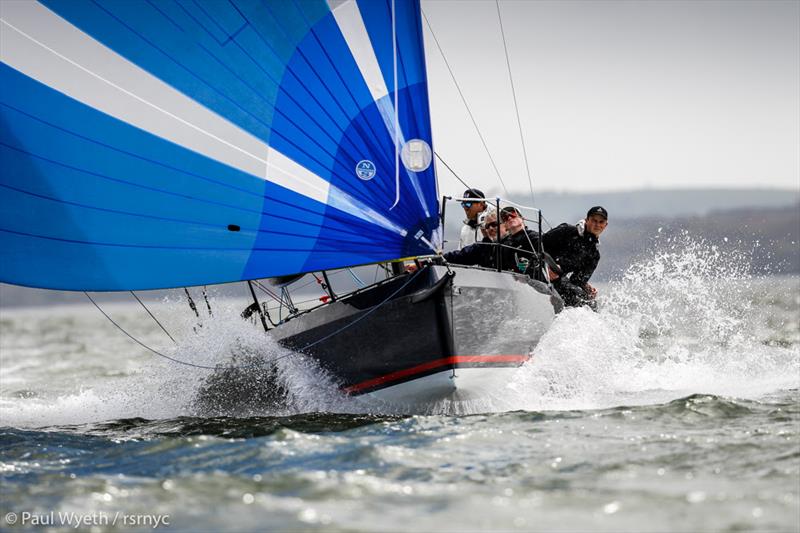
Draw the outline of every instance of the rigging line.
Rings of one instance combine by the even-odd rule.
[[[255,285],[262,291],[270,297],[277,302],[282,305],[284,304],[283,300],[279,297],[272,291],[265,286],[257,280],[252,280]]]
[[[306,304],[312,302],[319,302],[319,297],[315,297],[304,300],[293,302],[296,308],[300,305]],[[267,305],[267,310],[272,311],[278,310],[282,307],[286,307],[287,306],[282,304],[277,306],[273,306]]]
[[[376,311],[393,298],[409,285],[424,269],[419,269],[412,275],[396,290],[378,304],[351,322],[331,333],[301,348],[291,348],[295,351],[305,350],[333,337],[334,336],[351,327]],[[293,355],[293,352],[274,359],[273,360],[278,360]]]
[[[206,286],[203,286],[202,294],[206,304],[208,310],[209,316],[213,316],[211,307],[208,299],[207,294]]]
[[[200,316],[195,304],[188,290],[188,288],[184,287],[184,289],[186,296],[187,296],[190,307],[195,314],[199,320]]]
[[[316,283],[316,279],[311,279],[305,283],[296,287],[294,287],[294,290],[297,291],[315,283]],[[340,270],[333,271],[333,272],[330,276],[332,277],[345,271],[342,269]],[[273,295],[274,299],[278,300],[278,298]],[[310,273],[308,273],[303,274],[306,275]]]
[[[366,284],[355,274],[351,268],[348,268],[347,270],[356,283],[362,288],[366,286]]]
[[[492,166],[501,184],[506,195],[509,196],[509,193],[492,156],[489,150],[486,142],[475,119],[451,68],[427,17],[424,11],[420,10],[430,31],[436,45],[443,59],[457,90],[480,139],[489,158]]]
[[[145,305],[135,293],[134,291],[129,291],[133,296],[139,303],[147,312],[150,316],[159,326],[173,342],[173,343],[177,344],[177,342],[153,314]]]
[[[542,218],[552,230],[553,226],[554,227],[552,223],[543,215],[542,214]]]
[[[281,287],[281,295],[277,296],[274,291],[270,289],[257,280],[251,280],[255,285],[279,304],[277,307],[272,307],[271,310],[279,309],[279,310],[285,307],[292,313],[294,308],[296,312],[296,307],[288,297],[288,293],[285,291],[286,287]],[[268,311],[270,309],[268,305],[267,307]]]
[[[257,280],[252,280],[255,285],[262,291],[273,299],[278,305],[273,307],[267,307],[273,310],[285,307],[290,308],[295,307],[291,301],[284,297],[284,290],[286,287],[281,288],[281,295],[279,296],[273,291],[259,281]],[[310,284],[308,283],[296,289],[297,290]],[[317,298],[313,298],[312,300],[307,300],[310,301],[317,300]]]
[[[264,308],[267,314],[267,318],[274,328],[277,324],[273,322],[269,313],[270,310],[278,310],[279,314],[279,322],[281,311],[285,306],[291,314],[297,311],[296,305],[288,298],[288,294],[285,287],[281,288],[281,296],[279,297],[272,291],[257,280],[252,280],[252,283],[278,303],[278,305],[273,307],[269,307],[269,304],[265,303]]]
[[[214,366],[201,365],[185,361],[169,356],[158,351],[145,344],[130,334],[109,316],[86,291],[83,291],[87,297],[101,313],[107,319],[116,327],[129,338],[147,350],[163,358],[178,364],[201,369],[214,370],[237,369],[260,368],[260,364],[246,365],[236,365],[224,366],[220,365]]]
[[[434,154],[439,161],[455,176],[458,181],[468,189],[472,188],[458,176],[454,170],[442,159],[438,153],[439,152],[434,152]]]
[[[218,367],[213,367],[195,364],[177,359],[164,354],[148,346],[134,337],[125,330],[106,313],[102,309],[92,297],[85,290],[84,293],[87,297],[102,314],[115,326],[128,337],[135,342],[146,349],[164,358],[176,363],[197,368],[216,370]]]
[[[179,364],[196,368],[212,370],[225,369],[236,369],[257,368],[261,365],[233,365],[224,367],[219,365],[213,367],[205,365],[200,365],[177,359],[164,354],[148,346],[134,337],[125,330],[106,313],[102,309],[85,290],[84,293],[87,297],[102,314],[115,326],[129,338],[144,348],[161,357]],[[403,285],[374,307],[353,321],[326,336],[299,349],[291,352],[282,356],[271,359],[267,362],[273,362],[294,355],[300,350],[304,350],[316,345],[338,334],[364,319],[393,298],[409,285],[424,269],[420,269],[410,276]]]
[[[265,332],[269,332],[269,329],[266,322],[264,310],[258,300],[254,289],[252,281],[248,280],[247,284],[253,299],[256,310],[260,318]],[[247,309],[250,309],[249,305]]]
[[[506,62],[511,86],[513,99],[520,136],[526,169],[530,190],[532,203],[535,203],[534,196],[533,187],[530,170],[525,142],[522,128],[517,99],[510,63],[506,40],[502,20],[500,8],[499,4],[499,0],[495,0],[505,55]]]
[[[541,212],[541,209],[536,207],[523,205],[524,204],[517,203],[507,199],[501,199],[503,203],[506,203],[523,209],[530,210],[537,212]]]

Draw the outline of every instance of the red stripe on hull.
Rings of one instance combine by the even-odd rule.
[[[452,356],[432,361],[406,369],[394,372],[375,378],[344,388],[344,391],[348,393],[355,393],[365,389],[371,388],[396,381],[441,367],[456,365],[460,363],[515,363],[507,366],[519,366],[530,359],[531,355],[463,355],[461,356]]]

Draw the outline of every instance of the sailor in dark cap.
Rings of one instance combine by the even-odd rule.
[[[564,223],[552,229],[543,235],[543,248],[557,263],[558,269],[551,269],[551,281],[564,300],[565,304],[571,306],[589,305],[593,308],[597,290],[588,283],[601,258],[598,248],[600,234],[606,229],[608,222],[608,211],[601,206],[594,206],[588,210],[586,217],[575,225]]]
[[[474,188],[469,188],[463,194],[461,204],[466,216],[463,226],[460,233],[459,244],[459,250],[469,245],[482,240],[484,236],[480,231],[483,215],[495,211],[484,202],[485,196],[483,192]]]

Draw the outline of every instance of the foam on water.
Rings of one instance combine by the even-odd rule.
[[[240,319],[241,303],[212,299],[213,317],[201,315],[200,319],[186,312],[185,302],[166,301],[157,308],[157,316],[167,317],[168,328],[178,340],[177,346],[164,345],[164,334],[156,328],[142,329],[130,318],[142,314],[142,309],[112,305],[111,317],[124,318],[125,327],[146,344],[167,356],[191,365],[182,365],[156,356],[148,350],[138,347],[120,333],[92,315],[89,324],[80,324],[84,333],[104,329],[105,335],[92,335],[95,346],[67,356],[77,373],[81,366],[98,366],[93,378],[85,379],[75,392],[49,394],[49,383],[65,375],[66,370],[47,375],[22,376],[4,367],[2,389],[12,389],[25,382],[31,394],[4,394],[0,401],[0,425],[19,427],[37,427],[88,423],[127,418],[161,419],[181,416],[250,415],[321,411],[335,412],[346,399],[329,375],[307,358],[282,348],[258,327]],[[272,403],[255,410],[252,404],[240,406],[241,390],[268,389],[278,385],[286,391],[284,404]],[[213,395],[201,396],[208,389],[209,377],[226,370],[226,381]],[[136,369],[125,373],[118,371],[133,362]],[[98,313],[92,309],[80,309],[80,313]],[[3,362],[14,363],[6,353]],[[105,348],[94,356],[98,344]],[[25,321],[36,320],[35,313]],[[139,326],[147,321],[139,317]],[[200,367],[218,367],[219,371]],[[37,366],[48,366],[46,360]]]
[[[519,410],[572,410],[665,402],[699,392],[739,398],[757,398],[775,391],[800,388],[797,303],[776,320],[773,306],[752,303],[764,297],[765,282],[749,278],[746,254],[721,251],[711,244],[684,236],[656,244],[648,256],[602,290],[599,313],[583,308],[562,311],[535,350],[533,360],[521,368],[507,388],[486,401],[436,406],[441,412],[460,413]],[[371,405],[343,395],[329,375],[306,358],[280,347],[255,326],[238,318],[243,303],[211,298],[214,316],[188,314],[183,301],[164,301],[155,310],[179,342],[177,346],[165,345],[164,335],[139,308],[119,307],[113,313],[137,337],[171,357],[197,365],[239,367],[213,382],[210,370],[171,363],[130,342],[93,309],[71,312],[65,323],[51,313],[26,322],[12,351],[4,348],[0,425],[31,427],[87,423],[135,417],[161,419],[183,416],[250,415],[280,415],[308,412],[375,412]],[[69,348],[55,355],[51,346],[38,352],[30,345],[31,324],[38,320],[45,329],[69,328]],[[279,390],[282,402],[269,395],[247,403],[248,391]],[[779,329],[795,337],[776,343],[767,338]],[[64,385],[71,373],[79,377],[79,385]],[[800,298],[800,288],[793,283],[794,299]]]
[[[235,387],[256,389],[261,386],[282,388],[284,392],[282,399],[276,398],[275,404],[262,406],[249,405],[250,414],[287,414],[299,412],[322,411],[334,412],[340,410],[346,398],[330,375],[308,358],[282,347],[270,337],[265,335],[260,325],[244,321],[239,317],[240,307],[230,303],[215,306],[215,319],[207,321],[194,335],[188,336],[175,353],[176,358],[207,366],[221,365],[230,368],[217,384],[222,388],[215,396],[220,402],[216,405],[203,401],[202,393],[208,392],[209,376],[217,372],[204,369],[195,369],[182,375],[173,374],[169,382],[169,387],[181,391],[184,399],[190,398],[187,407],[188,412],[196,412],[198,408],[203,412],[213,414],[230,414],[238,410],[236,405],[225,404],[224,396]]]
[[[535,351],[534,360],[524,367],[511,387],[516,393],[520,407],[529,410],[598,408],[629,404],[664,402],[693,393],[707,393],[740,398],[756,398],[775,391],[800,387],[800,379],[795,371],[800,363],[800,351],[796,344],[787,347],[771,345],[758,335],[758,325],[768,319],[766,307],[754,308],[752,299],[765,283],[748,277],[749,262],[742,252],[723,252],[717,247],[684,234],[664,242],[657,241],[650,257],[633,265],[604,291],[598,314],[583,308],[566,310],[560,314]],[[782,318],[796,321],[796,315]]]

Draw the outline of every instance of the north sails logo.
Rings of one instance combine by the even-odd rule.
[[[371,179],[375,176],[376,172],[376,168],[373,162],[368,160],[362,160],[358,162],[355,169],[357,177],[362,180],[367,181]]]

